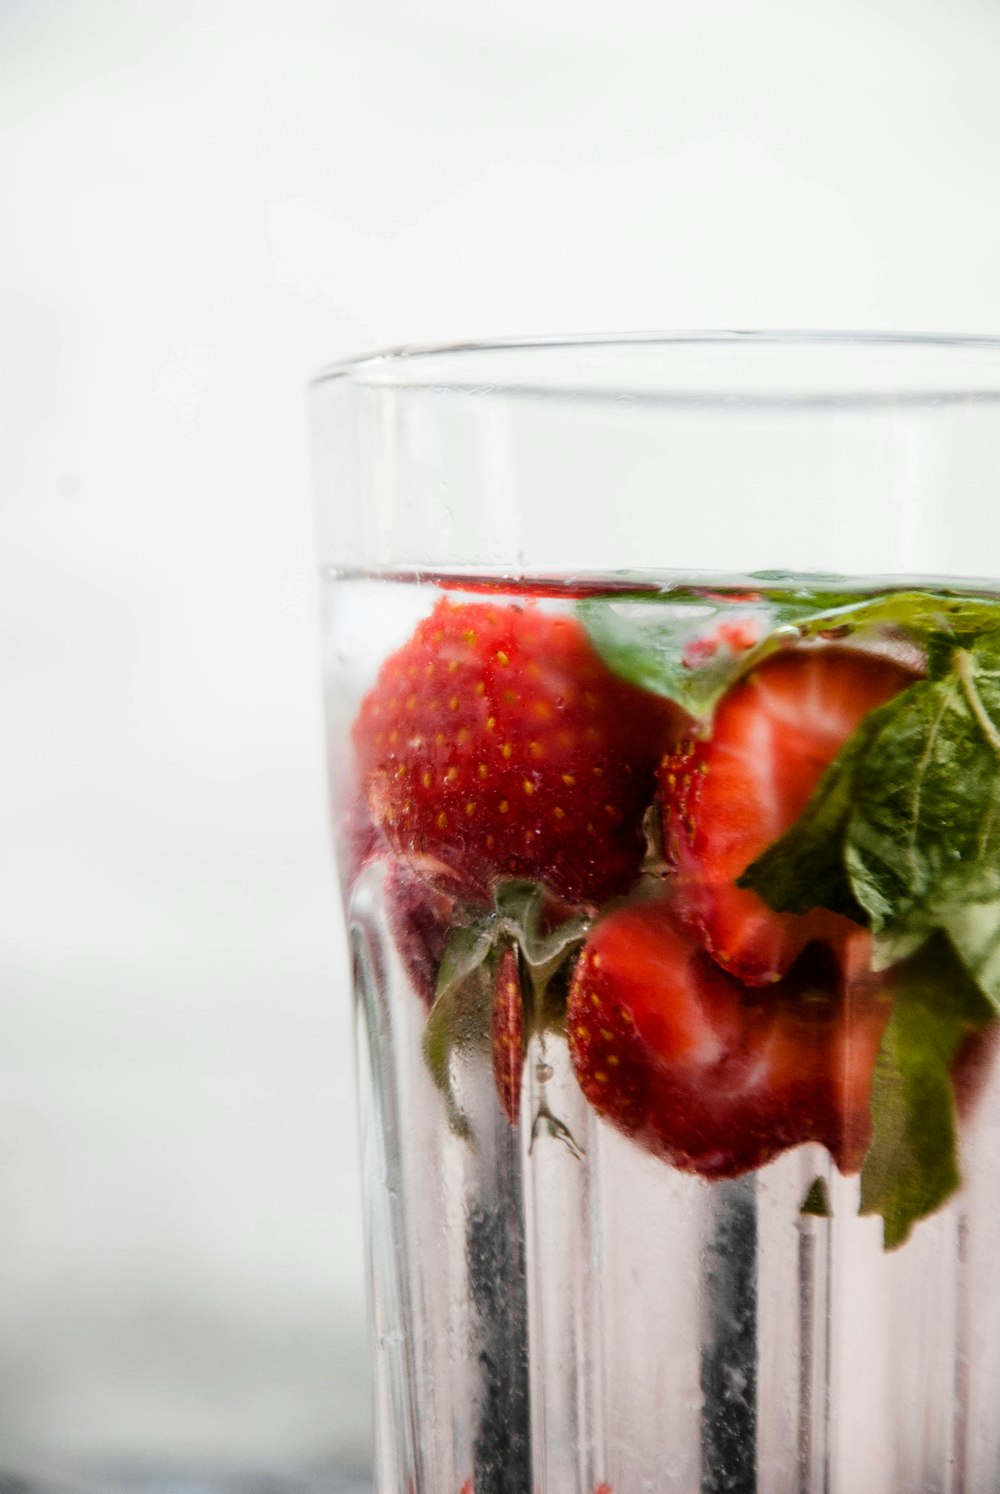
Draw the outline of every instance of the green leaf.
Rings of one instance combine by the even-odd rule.
[[[920,949],[932,932],[932,927],[914,920],[908,925],[888,925],[872,934],[871,955],[871,967],[874,972],[881,973],[910,958]]]
[[[904,633],[923,646],[937,637],[962,645],[982,639],[986,633],[1000,634],[1000,597],[988,589],[981,592],[945,587],[933,590],[904,589],[866,593],[822,589],[768,592],[782,622],[795,623],[802,637],[815,637],[834,632],[844,635],[876,627]]]
[[[767,642],[766,652],[795,637],[795,630],[776,632],[785,622],[771,605],[765,602],[742,605],[691,593],[671,593],[659,599],[588,600],[577,605],[579,615],[598,654],[613,672],[635,685],[675,701],[694,716],[707,715],[730,684],[763,655],[756,648],[740,651],[721,643],[699,656],[698,645],[707,642],[721,621],[738,619],[751,622]]]
[[[701,588],[675,588],[656,595],[588,599],[578,604],[578,613],[598,653],[616,674],[645,689],[673,700],[695,716],[706,717],[732,683],[778,649],[808,639],[848,636],[860,632],[903,633],[923,648],[932,663],[958,645],[965,646],[988,635],[1000,637],[1000,598],[948,591],[899,591],[867,595],[815,585],[730,595]],[[707,649],[698,646],[715,640],[720,622],[745,619],[757,629],[760,640],[747,650],[733,650],[722,641]]]
[[[1000,643],[989,637],[972,649],[953,649],[948,674],[918,683],[881,710],[881,720],[860,757],[852,780],[853,803],[847,829],[845,861],[854,894],[871,919],[879,965],[913,949],[936,928],[944,931],[994,1007],[1000,1012]]]
[[[860,1212],[864,1215],[880,1214],[884,1222],[884,1246],[888,1251],[904,1243],[915,1223],[938,1209],[960,1185],[954,1098],[949,1066],[965,1034],[989,1021],[991,1012],[977,988],[960,965],[946,939],[938,933],[927,944],[918,958],[901,968],[890,1017],[875,1066],[871,1098],[873,1140],[862,1170]]]
[[[987,900],[960,903],[940,911],[940,923],[981,989],[996,1009],[1000,1004],[1000,897]]]

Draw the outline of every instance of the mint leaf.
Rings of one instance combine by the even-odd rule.
[[[993,897],[982,901],[971,901],[957,904],[940,912],[939,921],[970,972],[995,1009],[1000,1001],[1000,898]]]
[[[943,936],[936,934],[917,959],[900,968],[899,982],[875,1067],[871,1100],[873,1140],[862,1169],[860,1213],[866,1215],[880,1214],[884,1222],[884,1247],[892,1250],[905,1241],[915,1223],[938,1209],[960,1185],[955,1111],[950,1066],[965,1034],[991,1020],[991,1011]]]
[[[738,604],[727,599],[694,592],[670,592],[659,598],[590,600],[578,604],[577,611],[598,654],[614,673],[645,690],[667,697],[695,716],[707,715],[727,688],[766,653],[799,635],[788,624],[792,618],[805,615],[807,608],[789,603],[778,608],[764,598]],[[712,637],[722,623],[744,624],[748,639],[762,641],[764,647],[734,648],[730,642]]]
[[[638,686],[671,699],[696,716],[707,717],[729,686],[776,650],[798,642],[826,637],[844,637],[865,631],[904,635],[919,645],[930,659],[947,658],[954,646],[968,646],[985,637],[1000,638],[1000,598],[943,591],[904,591],[865,595],[804,587],[730,596],[698,588],[676,588],[657,595],[587,599],[576,608],[596,650],[614,672]],[[757,641],[745,649],[733,649],[719,636],[721,623],[744,621],[757,633]]]
[[[873,934],[872,942],[871,969],[876,972],[883,972],[915,955],[932,932],[932,926],[915,919],[908,924],[886,925]]]
[[[948,934],[961,959],[1000,1012],[1000,641],[994,636],[952,651],[946,674],[914,685],[881,710],[881,718],[859,760],[852,779],[853,805],[848,822],[845,860],[853,892],[870,917],[879,965],[915,947],[936,928]]]
[[[769,592],[768,597],[775,607],[780,622],[795,624],[802,638],[815,637],[836,631],[843,636],[874,627],[902,632],[924,647],[938,636],[966,646],[989,633],[1000,634],[1000,597],[990,591],[979,593],[944,587],[932,591],[907,589],[866,594],[835,593],[824,589]]]

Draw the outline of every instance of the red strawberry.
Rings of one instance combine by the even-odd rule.
[[[598,658],[578,621],[530,606],[478,603],[455,605],[443,599],[396,654],[388,659],[360,709],[354,732],[360,775],[373,818],[394,851],[423,874],[481,900],[498,878],[528,878],[573,901],[598,903],[625,890],[639,870],[644,849],[641,821],[654,791],[656,762],[678,714],[673,706],[616,678]]]
[[[384,891],[387,920],[395,944],[413,989],[429,1009],[434,999],[438,970],[455,916],[455,901],[443,891],[415,876],[399,863],[393,863],[386,877]]]
[[[810,1140],[825,1143],[842,1171],[857,1170],[871,1139],[869,1104],[874,1062],[891,1005],[872,979],[844,980],[830,951],[819,946],[805,955],[787,981],[764,992],[748,990],[711,960],[676,919],[668,899],[621,906],[595,926],[576,966],[568,1003],[567,1028],[572,1063],[585,1096],[599,1113],[650,1151],[681,1168],[709,1177],[733,1176],[762,1165],[788,1147]],[[851,963],[860,971],[866,964],[868,935],[855,929]]]
[[[509,944],[504,949],[497,966],[494,983],[492,1026],[492,1050],[494,1075],[498,1096],[509,1120],[516,1126],[519,1116],[525,1049],[523,998],[517,955]]]
[[[851,921],[825,910],[796,914],[773,912],[755,892],[735,886],[736,880],[763,850],[779,838],[803,812],[822,774],[865,715],[913,682],[913,674],[891,660],[841,648],[791,650],[771,657],[730,689],[716,710],[710,739],[681,741],[661,762],[665,851],[674,866],[677,909],[718,963],[749,984],[765,984],[783,975],[808,943],[819,938],[838,943],[851,934]]]

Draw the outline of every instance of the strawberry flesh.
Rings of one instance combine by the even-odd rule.
[[[573,1067],[585,1096],[600,1114],[651,1152],[680,1168],[708,1177],[732,1177],[762,1165],[787,1148],[810,1140],[824,1143],[843,1172],[858,1170],[871,1139],[870,1092],[874,1064],[890,1005],[871,978],[846,982],[830,950],[816,945],[806,953],[787,980],[765,992],[748,990],[711,960],[677,919],[668,899],[620,907],[595,926],[576,966],[567,1009],[567,1031]],[[860,970],[866,963],[866,950],[857,949],[850,962]],[[855,929],[852,943],[867,946],[867,934]]]
[[[728,691],[717,709],[709,739],[681,739],[663,759],[658,772],[663,801],[664,847],[672,868],[678,911],[719,965],[748,984],[763,985],[782,977],[808,943],[820,939],[840,946],[856,927],[845,917],[819,908],[802,914],[775,913],[755,892],[736,886],[737,879],[764,850],[784,834],[805,809],[823,773],[866,714],[913,682],[913,674],[892,660],[842,648],[792,650],[772,656]]]
[[[454,604],[443,598],[398,652],[387,660],[362,706],[353,732],[360,775],[372,819],[395,853],[421,874],[465,897],[484,901],[497,878],[534,879],[571,902],[597,903],[626,890],[638,871],[644,854],[643,815],[652,797],[662,744],[677,732],[676,707],[611,675],[575,619],[530,605]]]

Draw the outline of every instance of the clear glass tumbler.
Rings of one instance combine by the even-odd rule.
[[[991,339],[727,335],[611,338],[402,351],[330,368],[311,391],[321,543],[333,825],[353,961],[376,1374],[379,1494],[794,1494],[987,1494],[1000,1488],[1000,1198],[995,1179],[1000,1097],[992,1060],[1000,999],[1000,343]]]

